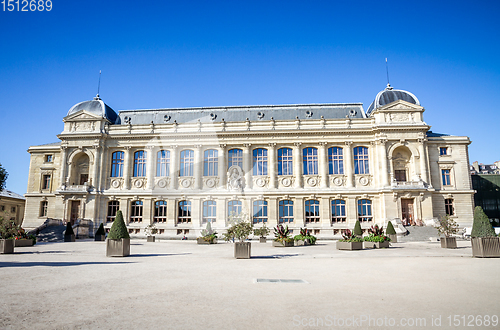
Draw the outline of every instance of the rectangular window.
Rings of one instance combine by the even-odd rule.
[[[170,152],[165,150],[162,150],[157,153],[157,171],[156,176],[159,177],[164,177],[169,176],[170,166]]]
[[[48,202],[46,201],[42,201],[40,205],[40,217],[45,217],[47,216]]]
[[[187,201],[180,201],[178,205],[179,206],[178,213],[178,223],[190,223],[191,221],[191,202]]]
[[[155,222],[160,222],[165,223],[167,220],[167,202],[165,201],[157,201],[156,203],[155,201],[154,221]]]
[[[45,162],[48,162],[49,163],[53,161],[53,155],[45,155]]]
[[[317,175],[318,173],[318,156],[317,149],[315,148],[310,147],[308,148],[304,148],[303,151],[303,169],[304,175]]]
[[[328,148],[329,171],[329,174],[344,174],[343,167],[343,149],[338,147]]]
[[[445,199],[445,207],[446,215],[451,216],[455,215],[454,214],[453,199]]]
[[[130,222],[142,222],[143,209],[143,205],[142,201],[133,201],[131,204],[131,209]]]
[[[253,204],[253,222],[254,224],[259,223],[266,223],[268,219],[267,206],[267,201],[259,200],[260,201],[255,201]]]
[[[282,148],[278,150],[278,175],[293,175],[293,162],[292,149],[288,148]]]
[[[443,156],[448,154],[448,148],[446,147],[440,147],[440,156]]]
[[[42,189],[50,189],[51,177],[51,175],[43,175],[42,182]]]
[[[16,212],[16,207],[11,207],[11,212],[14,213]]]
[[[240,166],[238,167],[243,168],[243,151],[240,149],[232,149],[228,151],[228,170],[231,166],[235,165]]]
[[[206,150],[204,153],[204,176],[217,176],[218,174],[218,154],[217,150]]]
[[[279,202],[279,223],[289,223],[293,222],[293,201],[289,200],[283,200]]]
[[[331,209],[332,223],[345,223],[346,221],[346,214],[345,201],[343,200],[333,200],[331,203]]]
[[[396,181],[401,182],[406,182],[406,170],[395,170],[395,177]]]
[[[117,201],[112,201],[108,202],[108,209],[107,216],[106,218],[107,222],[113,222],[116,216],[116,214],[119,209],[119,202]]]
[[[255,149],[253,152],[253,175],[267,175],[267,149],[258,148],[260,149]]]
[[[448,169],[442,169],[442,182],[443,186],[450,186],[451,184],[450,174],[450,170]]]
[[[363,199],[359,200],[358,201],[358,220],[361,222],[368,222],[372,221],[373,217],[372,214],[372,205],[371,200]]]
[[[317,200],[308,200],[306,201],[305,202],[305,223],[316,223],[320,221],[319,201]]]
[[[214,201],[204,201],[203,204],[203,214],[202,221],[203,223],[212,222],[216,222],[216,202]]]
[[[185,150],[181,152],[180,167],[179,175],[182,176],[193,176],[194,156],[194,152],[191,150]]]
[[[123,175],[124,154],[125,153],[121,151],[117,151],[112,154],[111,175],[109,176],[114,177],[122,177]]]
[[[354,159],[354,170],[355,174],[369,174],[369,165],[368,148],[364,147],[356,147],[353,149]]]
[[[133,176],[136,177],[145,177],[146,175],[146,161],[147,155],[145,151],[136,151],[134,155],[134,169]]]

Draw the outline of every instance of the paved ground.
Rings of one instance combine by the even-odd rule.
[[[298,328],[375,329],[402,328],[425,329],[431,328],[448,329],[450,320],[459,323],[461,328],[468,324],[479,325],[479,318],[490,319],[490,329],[496,328],[491,321],[500,316],[500,259],[480,259],[471,257],[470,242],[460,241],[457,250],[441,249],[439,243],[425,242],[394,243],[391,249],[354,251],[337,251],[334,241],[318,242],[317,246],[285,248],[273,248],[270,242],[264,244],[252,243],[252,260],[237,260],[232,257],[232,244],[196,245],[195,241],[162,241],[148,244],[143,240],[133,240],[130,258],[105,258],[105,243],[87,240],[74,243],[40,243],[33,247],[17,248],[14,255],[0,255],[0,329],[7,329],[291,329]],[[256,279],[297,279],[308,283],[256,283]]]

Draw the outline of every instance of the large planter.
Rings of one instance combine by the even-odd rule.
[[[453,249],[457,248],[456,237],[440,237],[441,247],[444,248],[448,248]]]
[[[368,249],[383,248],[389,248],[389,241],[379,242],[364,241],[363,244],[364,248]]]
[[[387,235],[385,236],[389,237],[392,243],[397,243],[397,234],[389,234],[391,235]]]
[[[155,242],[155,236],[147,236],[147,242]]]
[[[106,242],[106,256],[109,257],[122,257],[129,256],[130,254],[130,238],[123,238],[121,239],[107,239]]]
[[[205,240],[204,238],[200,237],[198,237],[197,240],[197,244],[215,244],[217,243],[217,239],[216,238],[211,240]]]
[[[500,257],[500,241],[499,237],[486,237],[482,238],[472,238],[471,241],[472,247],[473,257],[496,257],[496,258]]]
[[[0,242],[0,254],[13,254],[14,252],[14,245],[15,247],[14,239],[1,239]]]
[[[362,250],[363,248],[363,242],[345,242],[337,241],[336,246],[338,250]]]
[[[306,246],[310,245],[310,244],[309,240],[305,239],[307,240],[295,240],[294,242],[296,247],[297,246]]]
[[[14,241],[14,246],[17,247],[24,247],[33,246],[34,244],[33,240],[31,239],[17,239],[15,240]]]
[[[265,237],[260,237],[259,240],[260,243],[266,243],[267,242],[267,238]]]
[[[97,234],[95,236],[95,241],[105,241],[106,239],[105,235],[101,235]]]
[[[235,242],[234,245],[234,257],[238,259],[249,259],[251,256],[251,243],[249,242]]]
[[[274,247],[293,247],[294,245],[294,241],[289,241],[291,242],[285,241],[277,241],[273,240],[272,245]]]
[[[75,236],[74,234],[72,235],[64,235],[64,242],[75,242]]]

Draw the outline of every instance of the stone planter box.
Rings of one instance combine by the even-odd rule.
[[[155,236],[147,236],[147,242],[155,242]]]
[[[397,235],[395,234],[391,235],[385,235],[390,238],[392,243],[397,243]]]
[[[106,239],[105,235],[95,235],[95,241],[105,241]]]
[[[14,246],[17,247],[24,247],[33,246],[34,244],[32,239],[16,239],[18,240],[14,240]]]
[[[75,235],[64,235],[64,242],[75,242]]]
[[[295,246],[306,246],[311,245],[309,241],[310,240],[296,240],[295,242],[294,240]]]
[[[452,249],[457,248],[456,237],[440,237],[441,247],[444,248],[448,248]]]
[[[388,241],[380,242],[376,242],[364,241],[363,244],[364,248],[368,249],[383,248],[389,248],[390,242]]]
[[[235,242],[234,245],[234,257],[238,259],[249,259],[251,256],[251,243],[249,242]]]
[[[473,257],[492,257],[496,258],[500,257],[500,239],[497,237],[487,237],[483,238],[472,238],[471,241],[472,247]]]
[[[273,240],[272,245],[274,247],[293,247],[294,245],[294,241],[288,242],[284,242],[284,245],[281,241],[277,241]]]
[[[0,242],[0,254],[13,254],[14,252],[14,245],[15,247],[14,239],[1,239]]]
[[[197,238],[197,244],[217,244],[217,239],[212,239],[214,240],[208,241],[204,240],[202,237],[198,237],[200,238]]]
[[[265,237],[260,237],[259,240],[260,243],[266,243],[267,242],[267,238]]]
[[[106,242],[106,256],[109,257],[122,257],[129,256],[130,254],[130,238],[124,238],[122,239],[107,239]]]
[[[336,246],[338,250],[362,250],[363,248],[363,242],[343,242],[337,241]]]

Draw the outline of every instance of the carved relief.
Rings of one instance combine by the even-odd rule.
[[[256,186],[261,187],[261,188],[266,186],[268,182],[269,178],[267,177],[257,177],[254,182]]]
[[[391,121],[396,122],[404,122],[409,121],[409,117],[407,113],[393,113],[395,114],[391,114]]]
[[[165,188],[169,187],[170,183],[170,178],[168,177],[164,178],[161,178],[157,180],[156,185],[160,188]]]
[[[229,168],[229,169],[227,173],[227,189],[230,190],[235,190],[240,191],[243,189],[244,185],[244,179],[243,170],[238,165],[234,165]]]
[[[312,177],[308,177],[305,181],[309,187],[314,187],[318,185],[320,181],[320,177],[318,176],[310,176]]]
[[[338,177],[332,177],[331,181],[333,185],[338,186],[343,186],[344,184],[344,177],[340,176],[336,176]]]
[[[145,188],[147,179],[145,178],[133,178],[132,181],[132,187],[137,189],[144,188]]]
[[[192,187],[194,182],[194,178],[190,177],[186,178],[183,177],[179,178],[179,187],[183,188],[187,188]]]
[[[110,188],[113,189],[121,189],[123,185],[123,179],[121,178],[114,178],[110,179]]]
[[[290,177],[283,177],[279,179],[280,185],[284,187],[289,187],[293,185],[294,179],[291,175]]]
[[[219,181],[218,177],[210,177],[208,178],[204,178],[204,183],[205,187],[209,188],[213,188],[217,187]]]

